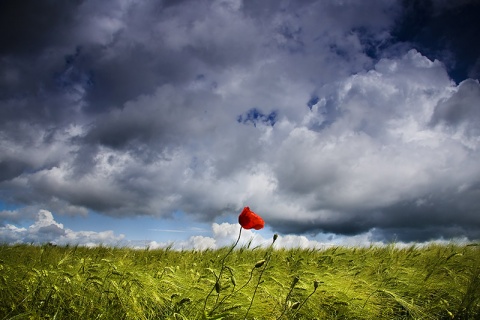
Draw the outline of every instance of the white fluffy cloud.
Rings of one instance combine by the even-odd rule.
[[[18,227],[14,225],[10,224],[0,227],[0,241],[4,243],[35,243],[33,244],[50,243],[60,245],[75,244],[88,246],[103,245],[120,245],[125,235],[115,235],[113,231],[109,230],[100,232],[86,231],[75,231],[65,228],[63,224],[56,222],[51,212],[44,210],[40,210],[37,215],[35,222],[27,228]]]
[[[212,223],[212,237],[200,236],[193,236],[188,239],[189,240],[169,243],[159,243],[155,241],[149,242],[146,246],[153,249],[170,247],[177,250],[186,249],[204,250],[207,249],[216,249],[229,246],[233,244],[238,240],[237,248],[246,247],[254,248],[259,247],[265,248],[271,246],[273,242],[273,235],[269,238],[265,238],[262,234],[254,230],[249,230],[243,229],[239,239],[239,234],[240,226],[237,224],[221,223],[223,224]],[[360,235],[348,237],[342,236],[339,237],[332,234],[328,235],[324,235],[324,239],[318,240],[313,240],[305,236],[295,235],[277,235],[277,239],[274,243],[274,248],[278,249],[283,248],[289,249],[293,248],[312,249],[324,249],[335,245],[350,246],[359,246],[382,245],[382,243],[374,240],[370,233],[366,233]]]
[[[275,249],[292,249],[296,248],[307,249],[316,249],[321,250],[336,246],[355,247],[383,246],[387,243],[377,240],[373,232],[368,232],[352,236],[340,236],[333,234],[325,234],[317,239],[313,239],[306,236],[289,234],[290,235],[278,235],[276,240],[273,244],[273,236],[267,239],[259,232],[243,229],[241,236],[236,248],[246,247],[253,248],[259,247],[264,248],[269,248],[272,244]],[[238,238],[240,226],[237,224],[221,223],[223,224],[212,223],[212,237],[200,236],[191,236],[187,241],[169,242],[161,243],[163,242],[152,241],[141,246],[133,246],[136,248],[145,248],[154,249],[171,248],[175,250],[197,250],[216,249],[233,245]],[[449,243],[450,240],[438,239],[434,241],[418,242],[392,242],[395,246],[406,247],[413,245],[421,246],[433,243]],[[468,239],[464,237],[453,239],[458,243],[468,243]]]

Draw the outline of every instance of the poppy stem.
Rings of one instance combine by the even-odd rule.
[[[314,287],[313,293],[312,291],[307,298],[306,297],[304,301],[302,301],[302,302],[296,309],[294,314],[292,315],[294,316],[298,313],[301,308],[312,295],[316,292],[317,288],[318,287]]]
[[[247,317],[252,306],[255,298],[255,296],[261,282],[261,279],[267,267],[268,263],[270,260],[271,256],[268,256],[265,263],[264,263],[263,267],[260,272],[257,283],[254,290],[249,306],[244,317],[244,320],[248,318]]]
[[[272,256],[273,246],[278,236],[278,235],[275,234],[273,240],[265,254],[265,262],[261,271],[260,272],[258,280],[254,290],[253,295],[251,299],[250,304],[248,308],[244,317],[244,320],[246,320],[253,303],[256,293],[261,282],[261,279],[263,275]],[[251,279],[247,280],[250,281],[250,280]]]
[[[222,258],[221,263],[221,267],[220,272],[216,280],[215,284],[205,299],[204,308],[204,313],[206,308],[207,302],[211,294],[212,294],[216,287],[219,288],[220,282],[223,272],[225,268],[225,262],[226,258],[230,255],[235,247],[236,247],[240,240],[243,227],[241,225],[238,237],[236,241],[230,248],[226,255]],[[214,311],[218,305],[215,305],[212,311]],[[218,300],[218,297],[217,300],[215,304],[217,304]]]
[[[238,237],[236,241],[233,245],[232,247],[231,245],[229,252],[223,257],[222,262],[222,268],[221,272],[223,269],[223,268],[225,260],[227,257],[233,250],[237,245],[240,239],[243,227],[240,227],[240,229]]]

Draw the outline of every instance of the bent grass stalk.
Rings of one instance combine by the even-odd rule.
[[[292,292],[299,280],[299,277],[297,276],[295,276],[290,287],[290,289],[286,296],[283,310],[281,314],[277,319],[278,320],[284,315],[287,309],[288,305],[288,300]]]
[[[274,244],[278,237],[278,235],[274,234],[272,243],[271,244],[265,254],[265,256],[263,260],[258,261],[255,265],[254,270],[253,268],[251,273],[252,275],[255,268],[259,268],[263,266],[258,279],[253,295],[251,299],[250,304],[245,314],[244,319],[245,320],[246,319],[253,304],[254,299],[259,286],[261,282],[261,279],[265,270],[266,270],[268,264],[271,258],[273,247]]]
[[[245,320],[246,319],[251,308],[253,304],[255,297],[256,293],[261,282],[261,279],[270,259],[269,260],[270,257],[266,259],[268,260],[262,260],[256,263],[255,268],[259,267],[263,267],[261,271],[256,285],[254,290],[253,295],[251,299],[250,304],[245,314],[244,319]]]
[[[315,280],[314,283],[314,290],[301,302],[295,310],[295,313],[292,315],[295,316],[306,302],[316,291],[319,285],[319,281],[317,280]],[[278,320],[280,318],[279,316]]]

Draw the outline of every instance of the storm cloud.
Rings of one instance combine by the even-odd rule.
[[[480,239],[480,95],[479,74],[480,48],[476,39],[480,24],[471,14],[480,11],[479,1],[346,1],[254,1],[228,0],[206,1],[50,1],[1,1],[0,15],[0,201],[11,207],[40,208],[56,214],[85,215],[90,211],[115,217],[144,216],[170,217],[180,211],[195,221],[207,222],[240,212],[247,204],[261,214],[274,232],[300,234],[334,234],[351,236],[368,234],[372,241],[421,241],[457,237]],[[6,221],[20,221],[24,211],[0,215],[1,228],[15,228]],[[47,232],[69,232],[57,223],[49,223]]]

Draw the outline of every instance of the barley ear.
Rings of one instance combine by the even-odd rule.
[[[264,259],[259,261],[255,264],[255,268],[259,268],[263,266],[265,264],[266,260]]]

